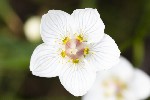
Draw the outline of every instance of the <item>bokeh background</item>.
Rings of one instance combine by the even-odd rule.
[[[121,50],[121,54],[131,61],[134,66],[139,68],[143,70],[150,75],[150,0],[0,0],[0,100],[80,100],[80,97],[75,97],[68,93],[63,87],[59,81],[58,77],[49,79],[33,76],[29,70],[29,64],[31,55],[35,47],[41,43],[42,43],[41,38],[36,39],[38,36],[30,34],[26,35],[24,26],[28,19],[36,15],[40,19],[42,15],[51,9],[56,9],[65,11],[71,14],[75,9],[91,7],[93,8],[97,8],[104,23],[106,27],[105,29],[105,33],[109,34],[116,42]],[[29,39],[29,37],[33,37],[33,40]],[[34,26],[34,23],[29,26]]]

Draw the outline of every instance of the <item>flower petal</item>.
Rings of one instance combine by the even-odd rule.
[[[118,63],[114,66],[112,66],[114,67],[107,72],[110,73],[112,75],[117,76],[117,77],[125,82],[130,82],[134,73],[133,65],[125,58],[122,56],[120,56],[120,58],[119,63]]]
[[[105,34],[101,41],[97,43],[90,44],[90,48],[89,46],[90,51],[88,52],[92,53],[88,55],[90,56],[85,57],[91,65],[92,66],[96,67],[97,70],[108,69],[112,67],[114,65],[118,63],[120,54],[120,50],[118,48],[117,44],[115,42],[109,35]]]
[[[107,80],[111,80],[115,78],[116,79],[121,81],[119,82],[121,82],[127,85],[127,87],[129,83],[130,84],[133,78],[134,73],[134,69],[132,65],[127,59],[122,56],[120,56],[119,63],[118,63],[114,66],[112,66],[114,67],[106,71],[101,72],[103,71],[97,73],[98,77],[97,75],[97,80],[98,82],[96,83],[101,83]]]
[[[93,84],[95,80],[96,74],[96,72],[91,70],[89,66],[83,62],[80,63],[82,64],[77,65],[79,64],[74,65],[76,64],[70,64],[63,68],[63,69],[59,77],[62,85],[63,85],[65,89],[75,96],[81,96],[85,94],[90,88]]]
[[[104,91],[102,85],[101,87],[101,82],[97,77],[96,80],[93,86],[92,85],[92,89],[91,87],[90,89],[82,98],[82,100],[105,100],[106,98],[104,94]]]
[[[75,21],[76,29],[76,33],[80,34],[84,34],[82,35],[86,37],[84,38],[87,38],[88,42],[97,42],[101,40],[104,35],[104,28],[105,28],[104,24],[101,19],[100,16],[100,15],[97,10],[98,9],[87,8],[85,9],[78,9],[73,11],[72,15]]]
[[[31,57],[30,66],[30,71],[32,71],[33,75],[34,75],[42,77],[54,77],[59,75],[60,71],[60,70],[62,67],[62,58],[58,55],[57,50],[54,46],[45,44],[44,43],[40,45],[34,50],[34,51]]]
[[[135,76],[133,77],[132,84],[132,90],[136,95],[138,99],[139,100],[144,100],[150,96],[150,77],[145,73],[141,70],[137,69],[135,71]]]
[[[83,96],[82,99],[83,100],[105,100],[105,99],[101,92],[100,92],[96,90],[95,91],[91,92],[93,91],[88,91],[88,93]]]
[[[68,32],[70,28],[69,23],[70,23],[70,19],[71,19],[69,14],[60,10],[48,10],[50,11],[46,14],[42,16],[41,25],[41,35],[44,42],[49,44],[58,43],[58,39],[59,41],[63,38],[68,34],[69,34]]]

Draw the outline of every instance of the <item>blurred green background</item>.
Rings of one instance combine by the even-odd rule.
[[[25,33],[23,29],[24,25],[28,18],[35,16],[41,16],[49,10],[52,9],[57,9],[65,11],[71,14],[75,9],[91,7],[93,8],[97,8],[104,23],[106,27],[105,32],[114,38],[120,49],[122,53],[122,55],[129,59],[133,64],[135,66],[140,68],[150,75],[150,14],[150,0],[0,0],[0,100],[80,100],[80,97],[75,97],[68,93],[63,87],[60,83],[58,77],[49,79],[33,76],[29,70],[30,57],[35,47],[43,41],[38,41],[30,42],[27,38],[24,33]]]

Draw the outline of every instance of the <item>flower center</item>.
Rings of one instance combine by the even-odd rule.
[[[103,83],[104,88],[105,92],[105,96],[107,97],[113,95],[115,95],[118,100],[119,98],[119,100],[123,98],[123,92],[127,89],[127,85],[123,82],[116,78],[113,78],[109,80],[105,80]]]
[[[76,63],[74,64],[81,62],[79,61],[83,60],[83,57],[87,57],[85,56],[89,54],[89,48],[87,46],[86,42],[83,37],[83,35],[79,35],[77,36],[75,37],[77,38],[70,39],[70,37],[65,37],[62,41],[63,46],[64,44],[64,49],[61,53],[60,55],[64,58],[67,57],[69,58],[69,62],[72,61],[72,63]]]
[[[66,54],[70,59],[74,60],[78,59],[84,55],[84,49],[85,47],[83,43],[76,39],[72,39],[68,41],[65,46],[65,50]]]

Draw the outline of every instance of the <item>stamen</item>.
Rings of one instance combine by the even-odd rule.
[[[117,100],[122,100],[123,98],[123,94],[119,92],[115,95],[117,96]]]
[[[79,59],[72,59],[72,62],[76,64],[79,63]]]
[[[64,51],[63,52],[62,50],[61,55],[63,58],[66,56],[66,52]]]
[[[71,39],[68,37],[66,37],[62,40],[63,44],[65,44]]]
[[[85,57],[88,53],[89,55],[89,48],[85,48],[84,51],[84,55]]]
[[[81,42],[83,42],[83,36],[81,34],[77,36],[76,39],[80,41]]]

